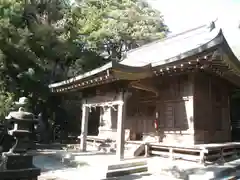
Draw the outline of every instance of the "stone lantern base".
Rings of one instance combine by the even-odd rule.
[[[37,178],[40,174],[40,170],[37,168],[34,168],[30,169],[24,169],[12,170],[8,170],[1,172],[0,173],[0,179],[3,180],[35,180],[39,179]]]
[[[2,168],[0,171],[0,180],[37,180],[37,178],[40,174],[41,173],[40,169],[35,167],[33,164],[33,156],[31,155],[10,153],[3,153],[2,157],[1,168]]]

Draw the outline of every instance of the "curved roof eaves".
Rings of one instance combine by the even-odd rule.
[[[151,64],[153,65],[151,66],[155,67],[169,63],[171,63],[180,60],[185,59],[189,57],[194,56],[198,54],[202,53],[215,47],[223,43],[225,39],[224,38],[222,31],[223,30],[220,30],[216,37],[215,37],[208,42],[205,43],[200,46],[194,48],[179,54],[163,61],[159,61]]]
[[[62,81],[55,83],[49,85],[49,88],[55,88],[57,87],[66,85],[79,80],[95,75],[112,67],[112,62],[110,62],[98,68],[92,70],[83,74],[81,74],[72,78]]]
[[[119,63],[126,66],[141,67],[150,64],[154,67],[162,65],[180,60],[195,55],[220,44],[225,40],[221,29],[216,28],[211,31],[207,26],[203,26],[195,30],[189,31],[185,32],[187,33],[182,33],[178,36],[173,37],[168,39],[168,38],[163,41],[158,41],[154,43],[140,47],[133,51],[129,51],[126,58]],[[102,66],[93,70],[61,82],[54,83],[49,85],[49,88],[54,88],[66,85],[85,78],[90,77],[106,70],[112,68],[112,61]]]

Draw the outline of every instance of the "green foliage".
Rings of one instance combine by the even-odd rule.
[[[46,99],[48,96],[48,84],[54,81],[64,79],[71,63],[77,59],[85,58],[85,55],[97,58],[97,55],[93,56],[96,53],[85,50],[85,54],[82,53],[80,44],[76,42],[76,37],[68,36],[70,28],[65,27],[67,17],[70,11],[70,7],[67,0],[49,0],[51,1],[39,0],[26,1],[18,0],[1,0],[0,5],[0,83],[5,89],[17,95],[15,96],[27,96],[33,99]],[[83,66],[82,71],[85,70]]]
[[[102,1],[96,0],[85,0],[83,1],[79,1],[76,7],[72,11],[71,24],[74,24],[78,31],[79,37],[85,43],[86,47],[94,49],[101,53],[105,53],[109,57],[113,59],[121,60],[122,58],[123,52],[137,47],[144,44],[152,41],[158,39],[165,37],[168,32],[168,28],[164,23],[163,18],[160,13],[160,12],[153,9],[144,1],[134,0],[106,0]]]
[[[3,122],[10,111],[13,104],[14,96],[12,93],[9,93],[4,91],[0,91],[0,122]]]
[[[52,82],[65,79],[70,76],[85,72],[97,67],[112,59],[121,59],[124,52],[153,40],[164,37],[168,31],[166,26],[160,13],[152,9],[146,3],[135,0],[106,0],[102,1],[94,0],[86,0],[78,1],[77,6],[70,6],[70,0],[0,0],[0,86],[4,91],[12,93],[17,97],[23,96],[30,97],[33,105],[39,100],[46,100],[49,96],[48,84]]]

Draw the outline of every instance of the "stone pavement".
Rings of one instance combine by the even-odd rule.
[[[95,180],[99,180],[101,179],[96,172],[92,172],[90,176],[86,174],[87,173],[80,170],[80,171],[76,169],[74,170],[68,170],[60,172],[59,171],[54,173],[44,173],[37,179],[40,180],[77,180],[82,179]],[[159,179],[166,180],[176,180],[178,179],[167,176],[161,175],[160,174],[156,175],[147,173],[142,173],[138,174],[134,174],[120,177],[114,178],[109,178],[109,180],[135,180],[139,179],[144,180],[161,180]]]
[[[196,163],[192,163],[180,160],[171,161],[165,158],[154,157],[148,158],[149,172],[147,173],[135,174],[127,176],[116,178],[121,180],[134,179],[139,179],[148,180],[159,179],[171,180],[182,179],[195,180],[199,179],[203,180],[212,179],[219,179],[216,177],[226,177],[235,176],[236,174],[240,174],[238,170],[240,169],[240,160],[233,161],[229,163],[225,163],[224,165],[213,165],[205,167],[202,165]],[[49,156],[44,157],[39,156],[38,160],[35,159],[35,164],[39,167],[43,169],[43,173],[39,178],[39,180],[78,180],[81,178],[92,180],[97,180],[104,179],[104,175],[108,164],[113,164],[116,160],[114,154],[107,154],[96,152],[78,153],[80,152],[72,153],[64,151],[60,151],[54,155],[57,156],[61,155],[66,157],[69,156],[71,160],[78,162],[81,165],[77,168],[69,168],[69,166],[61,163],[60,160],[62,159],[55,159]]]
[[[43,172],[41,176],[40,175],[39,180],[78,180],[82,178],[84,179],[93,180],[100,180],[105,178],[102,178],[102,170],[100,169],[92,168],[88,166],[85,167],[68,169],[45,172]],[[152,172],[136,174],[129,175],[121,177],[113,178],[109,179],[111,180],[115,179],[120,180],[135,180],[139,179],[144,180],[156,180],[160,179],[167,180],[177,180],[190,179],[196,180],[200,179],[203,180],[212,179],[214,171],[214,169],[211,169],[211,171],[205,171],[207,172],[201,171],[203,172],[199,174],[199,172],[194,173],[187,177],[182,175],[181,176],[174,174],[179,178],[166,175],[164,175],[159,172]],[[229,178],[230,176],[234,178],[236,174],[230,174],[228,175],[224,178],[223,179],[230,180]],[[217,179],[221,179],[223,178],[215,178]],[[238,175],[240,174],[238,171]],[[190,172],[185,172],[188,173]]]
[[[229,162],[227,162],[224,164],[214,164],[206,166],[192,162],[193,163],[180,160],[176,160],[172,161],[165,159],[164,161],[162,158],[156,157],[155,158],[151,158],[149,161],[149,172],[153,173],[154,174],[162,174],[177,178],[177,179],[198,180],[208,180],[227,179],[231,177],[232,178],[238,179],[239,175],[237,172],[240,170],[240,159]]]
[[[47,153],[44,155],[35,156],[34,160],[34,164],[44,170],[38,180],[78,180],[81,178],[91,180],[98,180],[103,179],[107,169],[106,169],[108,164],[114,164],[116,161],[114,154],[108,154],[96,152],[78,153],[72,153],[75,154],[71,159],[83,165],[77,168],[70,168],[63,164],[59,161],[59,157],[57,158],[61,153],[64,157],[68,156],[69,152],[59,151],[53,155],[57,156],[54,158]],[[122,177],[118,177],[117,179],[122,180],[140,179],[147,180],[152,180],[161,178],[167,180],[172,180],[176,178],[170,178],[170,177],[158,174],[159,175],[153,175],[149,173],[142,173],[138,174],[134,174]],[[116,179],[115,177],[110,179]]]

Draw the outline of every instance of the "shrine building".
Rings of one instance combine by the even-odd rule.
[[[49,86],[51,92],[61,94],[65,93],[78,92],[82,94],[82,117],[79,117],[79,124],[81,121],[81,150],[86,150],[87,132],[90,117],[92,112],[98,112],[97,120],[99,125],[98,130],[98,137],[109,139],[116,141],[117,147],[117,156],[121,159],[124,155],[124,142],[131,141],[151,142],[164,146],[173,147],[193,147],[197,145],[204,144],[228,143],[233,142],[230,100],[230,96],[240,85],[240,62],[232,51],[220,28],[210,28],[206,25],[144,45],[140,47],[127,52],[124,59],[119,62],[113,61],[93,70],[64,81],[54,83]]]

